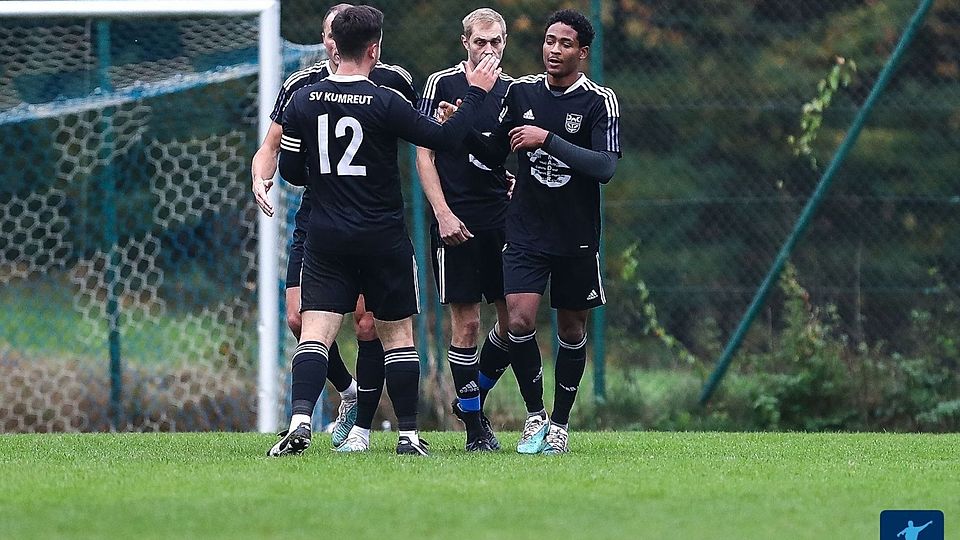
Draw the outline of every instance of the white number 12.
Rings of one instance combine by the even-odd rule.
[[[363,133],[361,125],[356,118],[347,116],[340,118],[335,127],[335,136],[339,138],[344,137],[348,128],[351,132],[351,140],[343,155],[337,164],[337,175],[346,176],[366,176],[366,167],[362,165],[353,165],[352,162],[363,140]],[[329,114],[324,114],[318,117],[318,137],[320,174],[331,174],[331,168],[329,150]]]

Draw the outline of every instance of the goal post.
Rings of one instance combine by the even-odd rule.
[[[110,408],[134,407],[145,425],[91,419],[49,420],[99,400],[77,385],[55,392],[57,397],[24,398],[26,405],[17,412],[15,404],[0,410],[0,432],[23,428],[13,416],[27,416],[28,428],[40,431],[121,429],[192,429],[167,417],[174,406],[209,407],[202,397],[185,397],[178,385],[215,391],[216,374],[204,380],[195,372],[163,376],[120,373],[121,343],[112,339],[120,320],[130,323],[145,335],[154,315],[176,311],[180,318],[171,316],[163,338],[144,339],[144,351],[167,357],[175,354],[149,350],[153,339],[196,344],[192,334],[212,327],[235,338],[192,348],[188,354],[209,358],[212,366],[235,366],[247,341],[243,324],[221,324],[253,308],[226,299],[209,309],[196,299],[188,306],[157,293],[157,289],[177,290],[155,254],[168,247],[169,239],[156,239],[164,224],[179,224],[183,233],[207,234],[222,217],[217,210],[230,208],[232,225],[256,215],[256,260],[250,262],[243,276],[256,274],[256,430],[276,432],[280,413],[279,222],[249,208],[236,212],[249,198],[249,148],[258,146],[269,130],[273,100],[280,86],[284,59],[281,47],[279,0],[149,0],[44,1],[0,1],[0,22],[8,27],[20,22],[96,19],[135,21],[147,18],[257,17],[256,60],[215,67],[199,74],[177,72],[182,55],[173,59],[152,57],[125,71],[109,63],[110,54],[119,44],[110,42],[110,31],[95,25],[80,29],[100,41],[82,46],[86,70],[76,78],[97,72],[100,84],[95,91],[79,96],[57,94],[50,99],[20,100],[16,94],[22,80],[36,82],[60,69],[52,60],[36,54],[37,70],[0,72],[0,128],[24,125],[9,136],[0,150],[16,153],[31,145],[17,140],[25,133],[32,137],[50,136],[59,150],[37,150],[39,157],[50,161],[65,184],[86,175],[93,179],[83,186],[51,184],[42,196],[25,190],[0,193],[0,229],[12,239],[0,240],[0,284],[36,282],[54,269],[63,274],[61,280],[42,290],[71,302],[59,285],[66,282],[78,289],[72,303],[85,319],[101,317],[110,323]],[[178,91],[191,92],[202,83],[228,82],[257,75],[256,140],[235,144],[236,135],[176,138],[165,125],[156,139],[145,139],[151,112],[128,104]],[[107,195],[90,196],[89,186],[102,187],[97,178],[115,176],[111,185],[132,179],[113,170],[112,158],[124,152],[122,158],[160,175],[181,178],[186,185],[201,177],[204,186],[152,185],[150,191],[129,193],[114,185]],[[28,355],[71,357],[70,345],[57,344],[55,335],[36,339],[50,346],[43,348],[11,334],[9,340],[0,339],[0,369],[17,370],[31,364]],[[72,242],[81,235],[63,213],[85,204],[70,197],[75,192],[110,207],[89,220],[105,228],[95,233],[100,243],[80,250]],[[132,225],[116,222],[117,206],[132,205],[131,199],[146,201],[140,212],[152,212],[154,227],[135,235]],[[141,394],[120,398],[121,386],[133,382],[169,393],[169,404]],[[214,63],[210,58],[228,58],[234,52],[200,43],[202,51],[188,61]],[[5,301],[36,297],[39,286],[20,285],[9,289]],[[32,375],[23,375],[0,390],[25,397]],[[64,38],[49,45],[56,54],[67,55],[78,41]],[[39,314],[34,331],[38,335],[56,324],[51,314]],[[24,43],[36,43],[26,27],[9,30]],[[182,262],[202,256],[185,249],[167,257]],[[18,173],[0,170],[0,176],[48,177],[47,172]],[[126,77],[128,83],[116,89],[109,78]],[[13,160],[13,167],[30,167],[29,158]],[[118,236],[136,237],[136,242],[117,243]],[[229,169],[230,183],[214,180]],[[42,377],[59,368],[36,368]],[[0,319],[0,328],[20,322]],[[51,96],[63,88],[43,88]],[[210,423],[200,429],[225,429]],[[91,154],[85,145],[100,144]],[[131,45],[123,54],[139,52]],[[280,190],[272,190],[275,204]]]

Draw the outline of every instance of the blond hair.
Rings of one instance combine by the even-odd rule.
[[[506,23],[502,16],[497,12],[490,8],[479,8],[468,14],[462,21],[463,27],[463,35],[469,38],[472,34],[474,26],[479,23],[498,23],[501,29],[502,34],[506,34]]]

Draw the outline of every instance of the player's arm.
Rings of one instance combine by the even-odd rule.
[[[545,151],[564,162],[571,168],[577,172],[592,178],[596,178],[601,183],[607,183],[614,176],[619,156],[613,152],[603,150],[599,151],[583,148],[567,141],[552,133],[547,133],[546,137],[542,146]]]
[[[515,124],[513,113],[511,86],[507,91],[498,120],[498,126],[487,136],[475,129],[471,130],[466,139],[465,144],[476,158],[485,165],[494,170],[502,166],[510,152],[508,132]],[[448,102],[441,102],[438,107],[438,120],[442,122],[453,116],[462,104],[459,99],[455,105]]]
[[[283,128],[280,143],[279,170],[283,179],[293,185],[302,186],[307,184],[305,145],[299,127],[300,116],[296,106],[296,102],[291,102],[284,113],[283,118]]]
[[[435,149],[448,150],[456,149],[463,141],[474,121],[487,92],[492,89],[499,75],[498,59],[492,54],[482,60],[476,69],[466,68],[467,81],[470,86],[464,98],[460,111],[443,124],[439,124],[419,112],[410,102],[396,94],[394,99],[390,99],[388,104],[389,125],[394,126],[396,135],[418,146]]]
[[[435,160],[435,151],[428,148],[418,147],[417,151],[416,164],[421,185],[427,199],[430,204],[438,223],[439,235],[442,241],[449,245],[459,245],[473,236],[472,234],[449,207],[444,196],[440,179]],[[421,114],[431,116],[436,109],[438,98],[438,86],[435,74],[428,78],[424,88],[423,94],[419,101],[419,110]]]
[[[268,216],[273,216],[273,208],[269,200],[268,193],[273,184],[273,179],[277,170],[282,126],[276,122],[272,122],[263,143],[254,155],[251,168],[252,178],[252,187],[258,206]]]
[[[443,194],[440,179],[435,163],[435,152],[427,148],[417,147],[417,169],[421,184],[426,197],[432,208],[438,223],[439,234],[442,241],[449,245],[458,245],[473,237],[473,235],[464,224],[450,209]]]

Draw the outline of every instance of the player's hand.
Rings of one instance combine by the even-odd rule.
[[[509,131],[511,153],[521,149],[526,150],[532,150],[542,147],[549,132],[541,128],[530,125],[526,125],[513,128]]]
[[[508,199],[512,199],[512,197],[516,183],[516,177],[509,170],[505,171],[505,175],[507,182],[507,193]]]
[[[253,182],[253,191],[255,195],[256,201],[259,207],[268,217],[272,217],[274,213],[273,208],[269,201],[268,192],[275,182],[266,179],[254,177]]]
[[[499,66],[500,59],[494,54],[486,54],[480,61],[475,69],[471,69],[469,62],[464,61],[463,63],[465,74],[467,81],[470,86],[478,86],[488,92],[492,89],[499,77],[502,70]]]
[[[454,246],[461,244],[474,237],[473,235],[459,218],[451,212],[445,212],[437,216],[439,232],[441,240],[447,245]]]
[[[439,104],[435,114],[435,118],[438,123],[442,124],[454,114],[462,103],[462,99],[457,99],[455,105],[445,101],[441,101]]]

